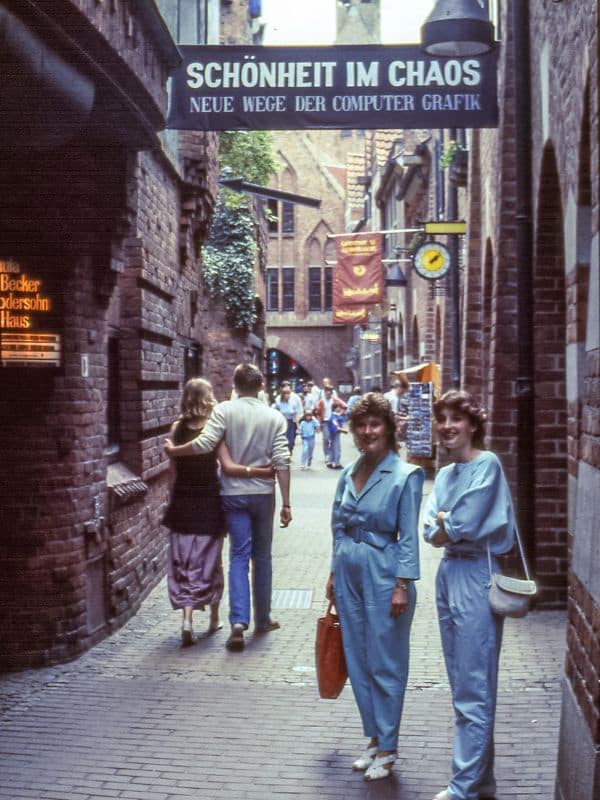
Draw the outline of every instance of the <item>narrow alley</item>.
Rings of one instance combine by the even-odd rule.
[[[370,785],[349,766],[363,744],[358,714],[349,685],[337,701],[320,700],[316,691],[313,654],[315,619],[325,609],[324,589],[330,557],[329,511],[338,474],[326,469],[318,457],[311,472],[300,472],[297,452],[294,456],[292,495],[294,520],[289,529],[275,532],[273,614],[282,624],[281,630],[263,637],[248,636],[244,653],[225,651],[227,599],[223,603],[223,630],[187,649],[180,648],[179,616],[168,604],[165,580],[151,593],[138,614],[124,628],[75,661],[58,667],[5,675],[0,680],[0,798],[47,800],[168,800],[186,798],[241,800],[245,798],[401,798],[405,800],[430,800],[446,783],[450,768],[452,712],[437,630],[433,593],[434,576],[440,552],[421,547],[422,574],[412,638],[411,672],[400,736],[399,758],[392,778]],[[523,620],[507,620],[501,665],[499,707],[496,729],[498,800],[553,797],[560,712],[560,676],[564,660],[565,612],[532,612]],[[346,462],[353,457],[351,443],[344,441]],[[204,620],[199,612],[194,626],[200,634]]]

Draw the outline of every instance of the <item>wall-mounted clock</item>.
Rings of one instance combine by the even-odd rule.
[[[413,265],[418,274],[425,279],[432,280],[443,277],[448,271],[451,265],[451,256],[449,250],[443,245],[433,240],[422,245],[415,253],[413,259]]]

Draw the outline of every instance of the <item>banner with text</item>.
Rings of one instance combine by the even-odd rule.
[[[498,126],[497,79],[497,52],[466,58],[437,58],[424,54],[418,45],[342,45],[325,47],[207,46],[181,45],[182,63],[172,76],[168,128],[186,130],[290,130],[311,128],[370,129],[488,128]]]
[[[342,322],[346,324],[362,321],[366,318],[366,306],[380,303],[383,298],[383,268],[382,261],[383,243],[381,233],[360,233],[339,237],[336,241],[336,264],[334,268],[332,286],[333,296],[334,322]],[[358,309],[362,310],[361,320],[355,319]]]

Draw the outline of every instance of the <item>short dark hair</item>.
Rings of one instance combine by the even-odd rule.
[[[368,416],[372,416],[381,419],[385,425],[387,436],[387,443],[390,450],[394,452],[398,452],[398,444],[396,440],[396,423],[395,416],[390,403],[382,394],[375,392],[367,392],[353,407],[349,416],[349,424],[350,430],[354,435],[356,432],[356,427],[362,419]]]
[[[261,389],[264,379],[262,374],[256,365],[249,363],[243,363],[237,365],[234,371],[233,378],[234,386],[237,391],[241,393],[256,393]]]
[[[464,390],[451,389],[446,392],[434,403],[433,410],[436,421],[439,421],[443,410],[450,409],[458,412],[468,417],[469,421],[475,428],[472,438],[472,443],[475,448],[482,449],[485,447],[484,441],[485,435],[485,426],[487,419],[487,413],[476,401],[470,393]]]

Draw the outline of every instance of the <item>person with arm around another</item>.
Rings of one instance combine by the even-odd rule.
[[[290,455],[286,437],[287,423],[281,414],[258,399],[263,380],[260,370],[254,364],[239,364],[234,371],[234,386],[239,397],[216,405],[201,434],[191,442],[181,447],[174,447],[166,440],[164,447],[170,458],[211,451],[223,438],[236,465],[244,464],[244,477],[223,475],[221,482],[221,490],[230,540],[229,583],[231,633],[225,646],[231,651],[244,650],[244,634],[250,622],[250,598],[249,565],[252,560],[252,592],[255,632],[264,633],[278,629],[280,624],[271,618],[273,517],[275,508],[274,480],[257,475],[256,469],[270,464],[274,469],[281,496],[280,527],[287,527],[292,519],[290,500]]]
[[[420,577],[417,527],[424,477],[423,469],[401,461],[397,453],[394,416],[389,403],[381,394],[367,393],[354,407],[350,415],[350,428],[361,456],[342,470],[332,509],[333,552],[331,573],[326,586],[326,597],[335,604],[341,623],[344,652],[350,680],[368,742],[365,751],[352,764],[353,769],[365,772],[365,780],[372,781],[389,776],[397,756],[397,742],[408,675],[410,630],[416,602],[415,582]]]
[[[494,770],[494,726],[498,679],[498,666],[504,619],[493,614],[488,599],[490,576],[488,547],[494,571],[500,572],[497,557],[513,547],[515,522],[510,491],[498,456],[484,448],[486,414],[467,391],[449,390],[434,404],[434,413],[440,442],[447,450],[453,462],[439,470],[425,509],[424,538],[432,546],[445,548],[436,579],[436,599],[443,652],[451,690],[455,716],[452,775],[447,787],[436,795],[435,800],[475,800],[496,796],[496,785]]]

